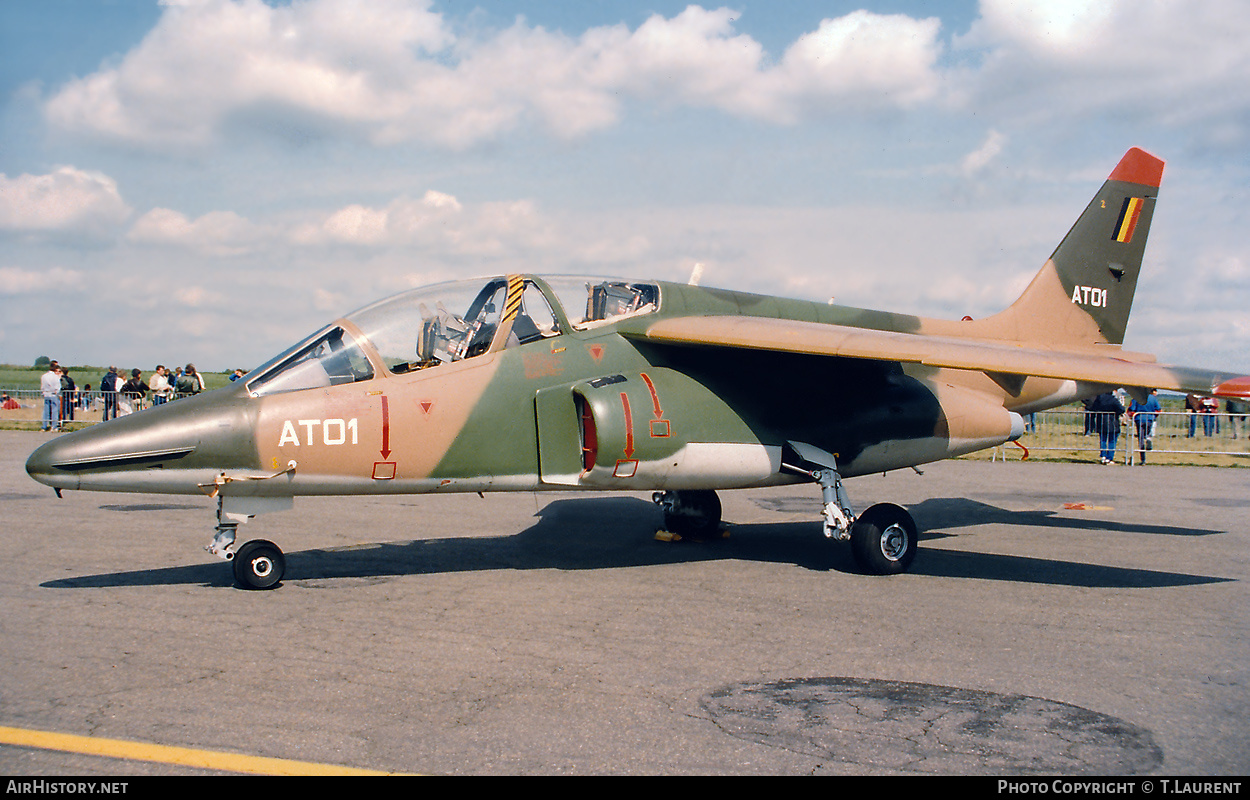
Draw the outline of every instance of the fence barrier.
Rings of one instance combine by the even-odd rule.
[[[1202,413],[1166,411],[1156,413],[1151,424],[1145,424],[1146,417],[1139,421],[1127,414],[1123,415],[1060,409],[1026,415],[1026,432],[1017,445],[1005,446],[1029,452],[1091,454],[1091,460],[1097,460],[1105,444],[1109,444],[1116,463],[1149,463],[1153,455],[1200,457],[1250,457],[1250,414],[1220,412]],[[1101,436],[1108,431],[1113,432],[1112,442],[1104,443]],[[1008,457],[1008,450],[1001,446],[995,456]]]
[[[1063,453],[1068,457],[1097,460],[1103,447],[1100,431],[1114,431],[1113,460],[1127,464],[1151,460],[1152,456],[1185,456],[1203,463],[1214,457],[1250,457],[1250,415],[1237,413],[1159,412],[1147,431],[1128,415],[1119,417],[1076,409],[1057,409],[1026,415],[1026,432],[1019,442],[994,448],[991,458],[1018,458],[1034,453]],[[175,395],[168,399],[135,398],[119,392],[77,391],[60,398],[53,424],[57,426],[74,427],[101,421],[107,413],[110,417],[137,413],[162,402],[176,402],[183,395]],[[44,400],[40,389],[4,391],[8,402],[0,403],[0,420],[24,420],[42,423]]]

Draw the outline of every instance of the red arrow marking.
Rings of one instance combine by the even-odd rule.
[[[647,386],[651,396],[653,404],[653,410],[657,419],[662,418],[663,412],[655,387],[650,377],[645,372],[640,374]]]
[[[632,458],[634,450],[634,442],[632,426],[632,417],[630,405],[626,393],[622,392],[620,394],[624,413],[626,429],[626,443],[624,453],[626,459]]]
[[[381,399],[382,421],[382,430],[381,453],[383,460],[390,456],[391,451],[389,447],[389,427],[390,429],[388,397],[382,395]]]

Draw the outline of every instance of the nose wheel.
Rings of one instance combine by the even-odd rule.
[[[281,549],[271,542],[266,540],[254,540],[246,543],[238,549],[231,561],[235,582],[240,588],[251,589],[272,589],[281,581],[285,571],[285,559]]]

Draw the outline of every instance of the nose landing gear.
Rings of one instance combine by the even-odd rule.
[[[285,573],[285,558],[280,548],[272,542],[260,539],[248,541],[236,549],[234,545],[238,523],[223,522],[218,525],[213,541],[205,549],[222,559],[231,562],[234,581],[239,588],[250,589],[270,589],[276,587]]]
[[[285,558],[280,548],[271,541],[261,539],[249,541],[235,548],[238,525],[258,514],[292,507],[291,498],[247,498],[229,497],[218,494],[217,523],[214,539],[205,549],[222,559],[231,562],[233,576],[237,587],[247,589],[272,589],[279,585],[285,573]]]

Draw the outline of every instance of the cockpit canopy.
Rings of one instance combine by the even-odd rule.
[[[373,379],[378,371],[402,374],[478,356],[483,353],[523,345],[574,331],[585,331],[627,317],[650,313],[659,308],[659,286],[653,283],[599,278],[511,276],[448,282],[412,290],[361,308],[252,372],[247,378],[248,390],[256,396],[330,386]]]

